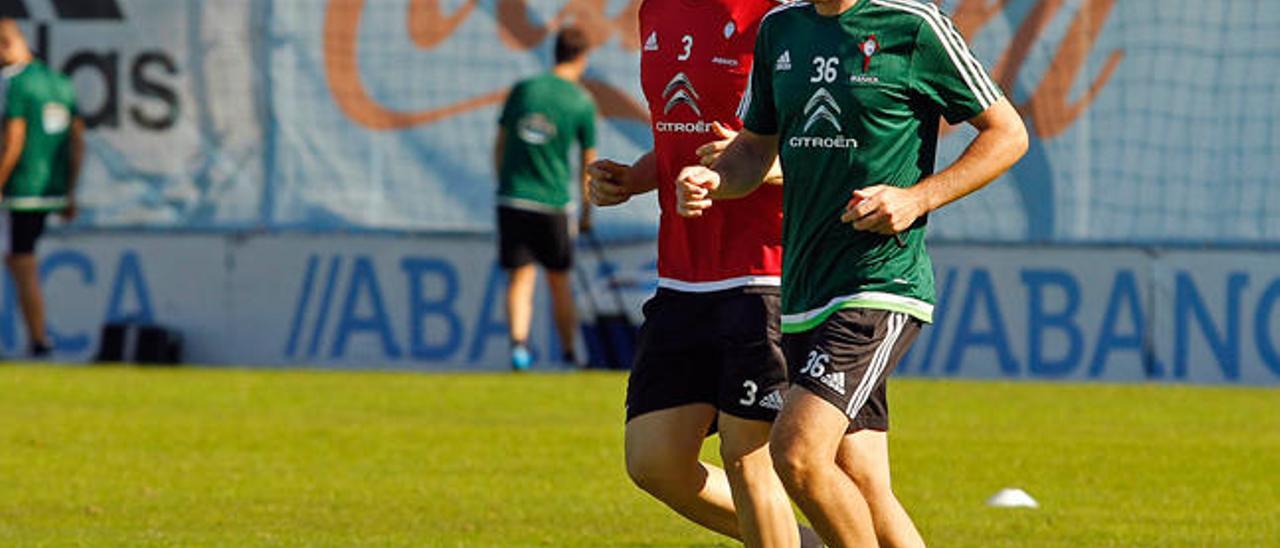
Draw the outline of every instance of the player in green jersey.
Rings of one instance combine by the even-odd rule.
[[[757,40],[751,90],[743,104],[745,129],[710,168],[695,166],[685,169],[677,182],[678,205],[687,216],[697,216],[717,200],[744,196],[756,188],[774,160],[780,157],[784,176],[783,332],[792,384],[770,442],[775,465],[790,493],[829,545],[920,545],[924,543],[890,488],[887,446],[888,407],[884,383],[924,323],[931,322],[934,293],[932,268],[923,242],[928,213],[981,188],[1007,170],[1026,151],[1027,135],[1020,117],[975,58],[948,18],[931,4],[912,0],[818,0],[781,6],[765,19]],[[939,124],[944,117],[950,123],[969,122],[979,133],[955,164],[933,173]]]
[[[37,358],[47,355],[52,349],[46,333],[44,305],[40,289],[35,248],[50,212],[61,212],[68,221],[76,215],[74,190],[83,154],[83,120],[78,116],[75,105],[76,95],[70,79],[54,71],[34,58],[27,42],[14,19],[2,19],[0,23],[0,57],[6,82],[3,149],[0,153],[0,183],[3,187],[3,199],[0,203],[8,212],[7,226],[9,239],[6,264],[14,279],[29,338],[30,353]]]
[[[554,67],[547,73],[515,84],[501,112],[494,156],[499,182],[497,194],[500,263],[508,273],[507,309],[512,348],[511,363],[515,370],[527,369],[533,360],[527,345],[536,275],[534,261],[545,267],[553,302],[554,320],[564,353],[560,360],[567,365],[575,365],[574,347],[575,309],[568,272],[572,265],[573,240],[567,215],[571,205],[569,151],[575,141],[580,148],[582,169],[595,160],[596,106],[587,91],[578,83],[586,68],[589,43],[583,30],[573,27],[563,29],[556,38]],[[585,172],[580,180],[582,200],[578,226],[584,232],[590,229],[590,212]]]

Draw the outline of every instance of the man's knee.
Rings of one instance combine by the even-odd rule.
[[[870,499],[893,496],[890,479],[887,472],[883,472],[873,467],[866,466],[862,463],[856,462],[851,459],[842,458],[837,461],[841,469],[853,482],[866,498]]]
[[[887,451],[887,443],[881,433],[879,439],[873,438],[878,434],[870,433],[860,433],[854,435],[863,437],[859,440],[848,436],[843,442],[836,459],[837,464],[842,470],[868,498],[887,496],[893,496],[891,484]]]
[[[720,455],[725,471],[731,475],[743,475],[744,471],[751,465],[747,458],[753,453],[744,446],[737,446],[726,443],[722,438],[722,444],[720,448]]]
[[[779,477],[789,489],[794,490],[798,489],[802,491],[807,490],[816,480],[822,465],[816,448],[805,442],[801,437],[776,432],[770,443],[770,452],[775,470]]]
[[[626,455],[626,468],[631,481],[639,488],[656,496],[667,494],[677,489],[687,474],[688,463],[680,463],[670,456],[657,451],[628,448]]]
[[[625,436],[625,459],[628,475],[639,488],[665,499],[661,494],[700,488],[705,479],[705,472],[698,460],[704,436],[715,412],[711,405],[697,404],[643,414],[628,421]]]
[[[636,455],[629,450],[625,457],[626,469],[629,477],[634,484],[642,489],[648,491],[650,486],[655,484],[660,473],[657,466],[649,460],[642,456]]]

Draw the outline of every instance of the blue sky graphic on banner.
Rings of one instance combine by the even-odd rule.
[[[599,149],[607,157],[630,161],[651,144],[638,87],[638,41],[634,13],[640,1],[607,0],[234,0],[173,2],[164,0],[91,0],[74,4],[89,9],[78,18],[50,0],[23,0],[24,26],[52,65],[72,73],[91,129],[82,195],[88,226],[223,229],[277,228],[491,232],[494,182],[490,154],[501,93],[513,82],[548,68],[550,33],[564,20],[584,21],[599,43],[588,78],[609,118],[603,121]],[[931,229],[934,237],[953,241],[1058,242],[1278,242],[1280,233],[1280,32],[1280,4],[1267,0],[1050,0],[1036,1],[946,0],[940,3],[1029,121],[1034,136],[1031,151],[1012,173],[973,197],[939,212]],[[656,230],[656,205],[650,197],[604,213],[598,221],[609,236],[650,237]],[[939,163],[949,162],[963,150],[973,132],[961,127],[944,135]]]

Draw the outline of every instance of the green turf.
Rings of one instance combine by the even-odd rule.
[[[615,374],[545,375],[436,375],[0,366],[0,545],[150,546],[549,545],[728,545],[725,540],[687,524],[628,485],[620,460],[623,377]],[[934,546],[1266,546],[1280,541],[1280,393],[1276,390],[970,383],[897,380],[893,382],[895,479],[900,495]],[[996,510],[982,505],[985,498],[1004,486],[1023,487],[1043,503],[1040,510]]]

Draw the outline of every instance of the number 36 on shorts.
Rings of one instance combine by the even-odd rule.
[[[819,350],[812,350],[808,355],[806,363],[800,370],[800,374],[804,375],[808,375],[814,378],[820,378],[825,374],[830,362],[830,356],[826,353]]]

